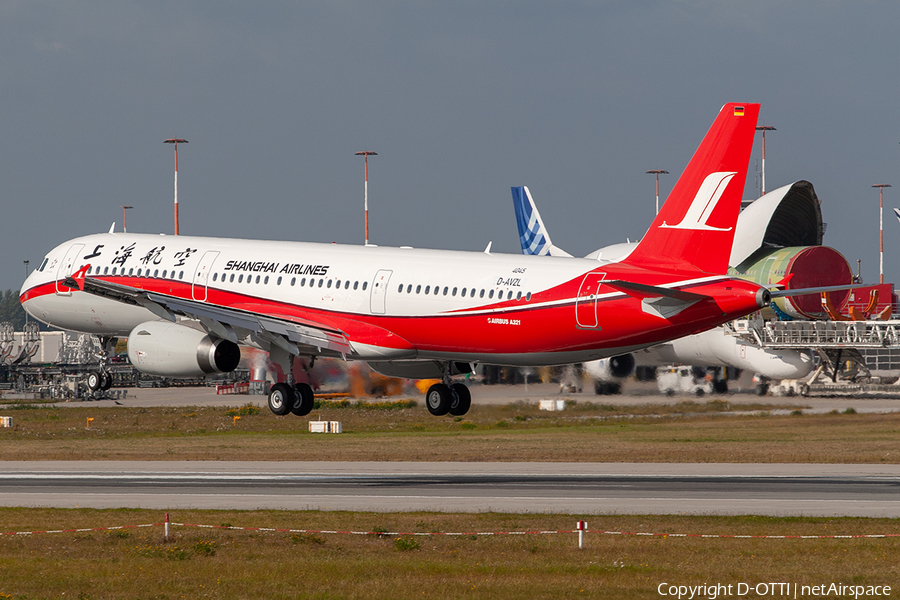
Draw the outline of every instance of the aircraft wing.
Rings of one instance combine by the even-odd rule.
[[[307,353],[319,355],[326,351],[345,357],[352,352],[350,340],[344,332],[326,324],[292,315],[265,314],[252,310],[214,305],[204,302],[177,297],[105,281],[85,276],[87,266],[65,280],[65,285],[94,295],[112,299],[127,304],[143,307],[163,319],[175,322],[178,314],[199,320],[209,332],[221,338],[237,343],[238,338],[250,334],[260,341],[272,344],[293,355]],[[236,330],[243,334],[239,337]]]

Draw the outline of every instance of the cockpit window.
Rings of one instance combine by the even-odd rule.
[[[41,272],[43,272],[50,258],[46,257],[45,258],[38,270]]]

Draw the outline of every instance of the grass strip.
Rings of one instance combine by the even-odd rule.
[[[859,585],[896,585],[900,538],[761,539],[757,537],[678,537],[678,533],[712,533],[731,536],[840,535],[898,533],[897,519],[653,516],[616,516],[414,513],[386,514],[304,511],[179,511],[171,516],[181,522],[221,525],[216,528],[172,528],[172,539],[164,541],[161,527],[0,537],[0,598],[178,598],[182,597],[267,598],[641,598],[656,597],[659,584],[685,585],[790,582],[814,585],[832,582]],[[84,529],[101,526],[161,522],[161,512],[142,510],[34,509],[0,508],[0,530]],[[585,549],[578,550],[576,534],[542,535],[481,535],[416,537],[386,532],[466,532],[569,530],[582,518],[593,529],[663,534],[626,536],[585,534]],[[263,528],[368,531],[371,535],[345,535],[268,531]],[[235,525],[255,530],[226,529]]]
[[[773,414],[767,409],[739,415],[716,412],[659,412],[647,415],[625,412],[611,414],[602,405],[552,414],[527,405],[474,406],[467,416],[434,418],[420,407],[383,409],[361,406],[319,409],[304,418],[292,416],[277,417],[264,407],[248,406],[241,409],[218,407],[100,408],[82,405],[62,408],[27,408],[14,411],[14,427],[0,429],[0,454],[7,460],[285,460],[524,461],[621,462],[897,463],[900,459],[896,441],[900,432],[900,413],[860,414],[850,411],[821,414]],[[309,433],[308,420],[341,420],[344,433],[339,435]]]

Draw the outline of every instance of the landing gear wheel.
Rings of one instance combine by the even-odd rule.
[[[431,386],[426,394],[426,404],[429,411],[432,415],[439,416],[445,415],[449,412],[451,405],[454,401],[454,394],[448,385],[442,383],[438,383]]]
[[[305,383],[296,383],[293,388],[295,393],[296,399],[290,409],[293,414],[299,416],[304,416],[310,413],[314,405],[314,393],[311,387]]]
[[[454,399],[449,408],[449,414],[456,416],[461,416],[467,413],[471,404],[471,394],[467,387],[463,384],[459,383],[455,383],[450,386],[451,391],[454,393]]]
[[[112,384],[112,378],[109,373],[105,372],[100,372],[100,388],[102,391],[106,391],[110,389]]]
[[[271,388],[268,398],[268,404],[271,411],[276,415],[282,416],[287,414],[291,409],[295,401],[295,392],[287,383],[276,383]]]
[[[728,394],[728,386],[727,381],[723,380],[714,380],[712,386],[713,384],[713,389],[714,393],[719,394]]]
[[[100,372],[90,372],[87,377],[87,387],[93,392],[100,390],[102,385],[102,380]]]

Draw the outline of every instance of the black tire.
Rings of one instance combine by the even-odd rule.
[[[101,372],[100,375],[101,382],[100,384],[100,388],[102,391],[106,391],[110,389],[112,384],[112,378],[109,373],[105,372]]]
[[[307,415],[312,411],[314,404],[314,393],[311,387],[305,383],[296,383],[294,389],[296,399],[289,411],[298,416],[303,416]]]
[[[426,394],[426,404],[430,413],[435,416],[441,416],[445,415],[449,412],[450,407],[454,400],[454,395],[449,386],[439,383],[431,386]]]
[[[88,388],[92,391],[96,391],[100,390],[102,384],[102,380],[100,372],[92,372],[88,374],[86,383]]]
[[[713,383],[713,389],[714,393],[721,394],[728,394],[728,385],[726,380],[714,380]]]
[[[268,398],[268,405],[270,409],[275,415],[282,416],[287,414],[291,409],[295,402],[295,392],[290,386],[285,383],[276,383],[271,388]]]
[[[471,405],[471,395],[469,389],[464,384],[456,383],[450,386],[451,391],[454,393],[454,399],[449,408],[449,414],[456,416],[461,416],[467,413]]]
[[[766,383],[759,383],[756,387],[756,395],[760,396],[764,396],[768,393],[769,385]]]

